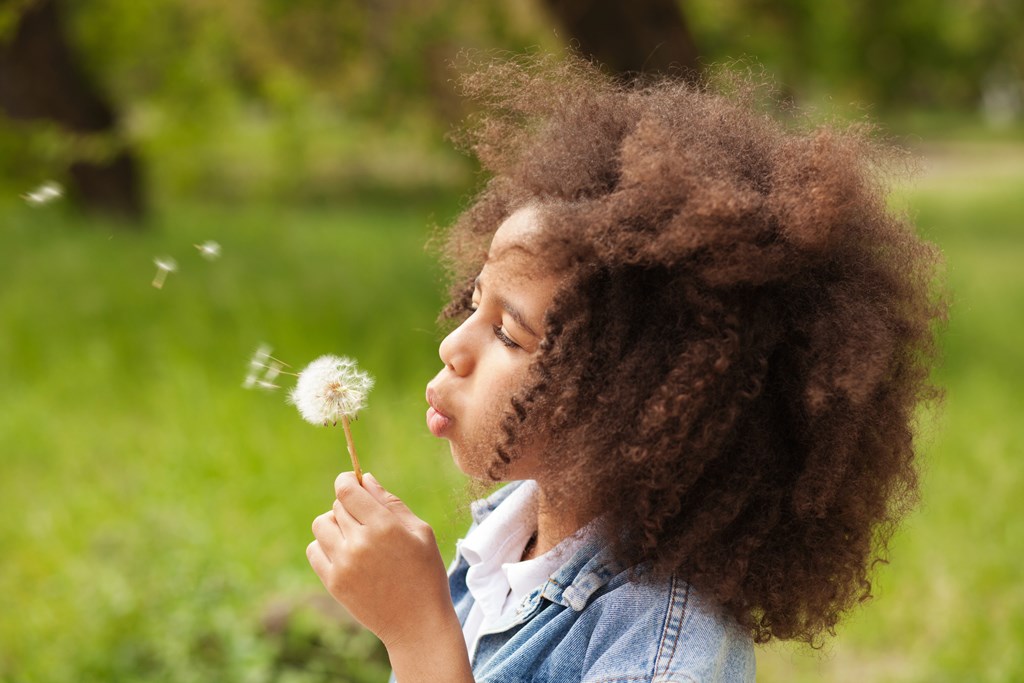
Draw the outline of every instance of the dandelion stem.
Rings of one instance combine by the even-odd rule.
[[[350,421],[348,416],[342,415],[342,424],[347,443],[347,447],[358,483],[362,486],[362,474],[352,437],[350,427]]]

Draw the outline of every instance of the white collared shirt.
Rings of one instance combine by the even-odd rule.
[[[539,586],[569,558],[582,540],[577,535],[571,536],[544,554],[526,561],[521,560],[524,549],[537,527],[537,486],[535,481],[525,481],[479,525],[457,544],[457,551],[469,565],[465,584],[475,600],[463,626],[463,632],[471,660],[480,636],[512,618],[516,608],[523,599]]]

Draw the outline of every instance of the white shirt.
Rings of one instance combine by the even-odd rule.
[[[480,636],[511,619],[520,602],[568,560],[582,542],[581,534],[571,536],[544,554],[526,561],[520,561],[526,545],[536,530],[537,484],[533,481],[526,481],[521,485],[479,525],[457,543],[457,551],[469,564],[465,583],[475,601],[462,628],[471,660]]]

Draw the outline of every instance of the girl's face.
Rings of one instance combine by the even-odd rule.
[[[537,209],[527,206],[512,214],[496,231],[474,290],[472,315],[442,341],[438,352],[445,366],[427,386],[427,425],[434,435],[449,440],[453,458],[465,473],[476,478],[486,478],[488,469],[495,459],[495,446],[500,440],[500,423],[510,404],[510,399],[523,385],[542,338],[545,313],[551,304],[558,282],[556,275],[543,269],[530,246],[530,237],[539,229]],[[538,453],[543,444],[535,439],[516,444],[520,454],[506,473],[509,479],[530,478],[536,474]]]

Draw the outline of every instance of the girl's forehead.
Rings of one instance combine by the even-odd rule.
[[[509,216],[498,228],[493,236],[487,257],[488,261],[499,259],[508,251],[532,253],[531,245],[539,235],[541,231],[539,208],[531,204],[518,209]]]
[[[560,275],[541,254],[541,237],[543,229],[540,219],[540,210],[535,205],[527,205],[511,214],[499,227],[493,236],[480,278],[499,288],[506,284],[519,288],[526,284],[541,284],[545,290],[553,289]]]

